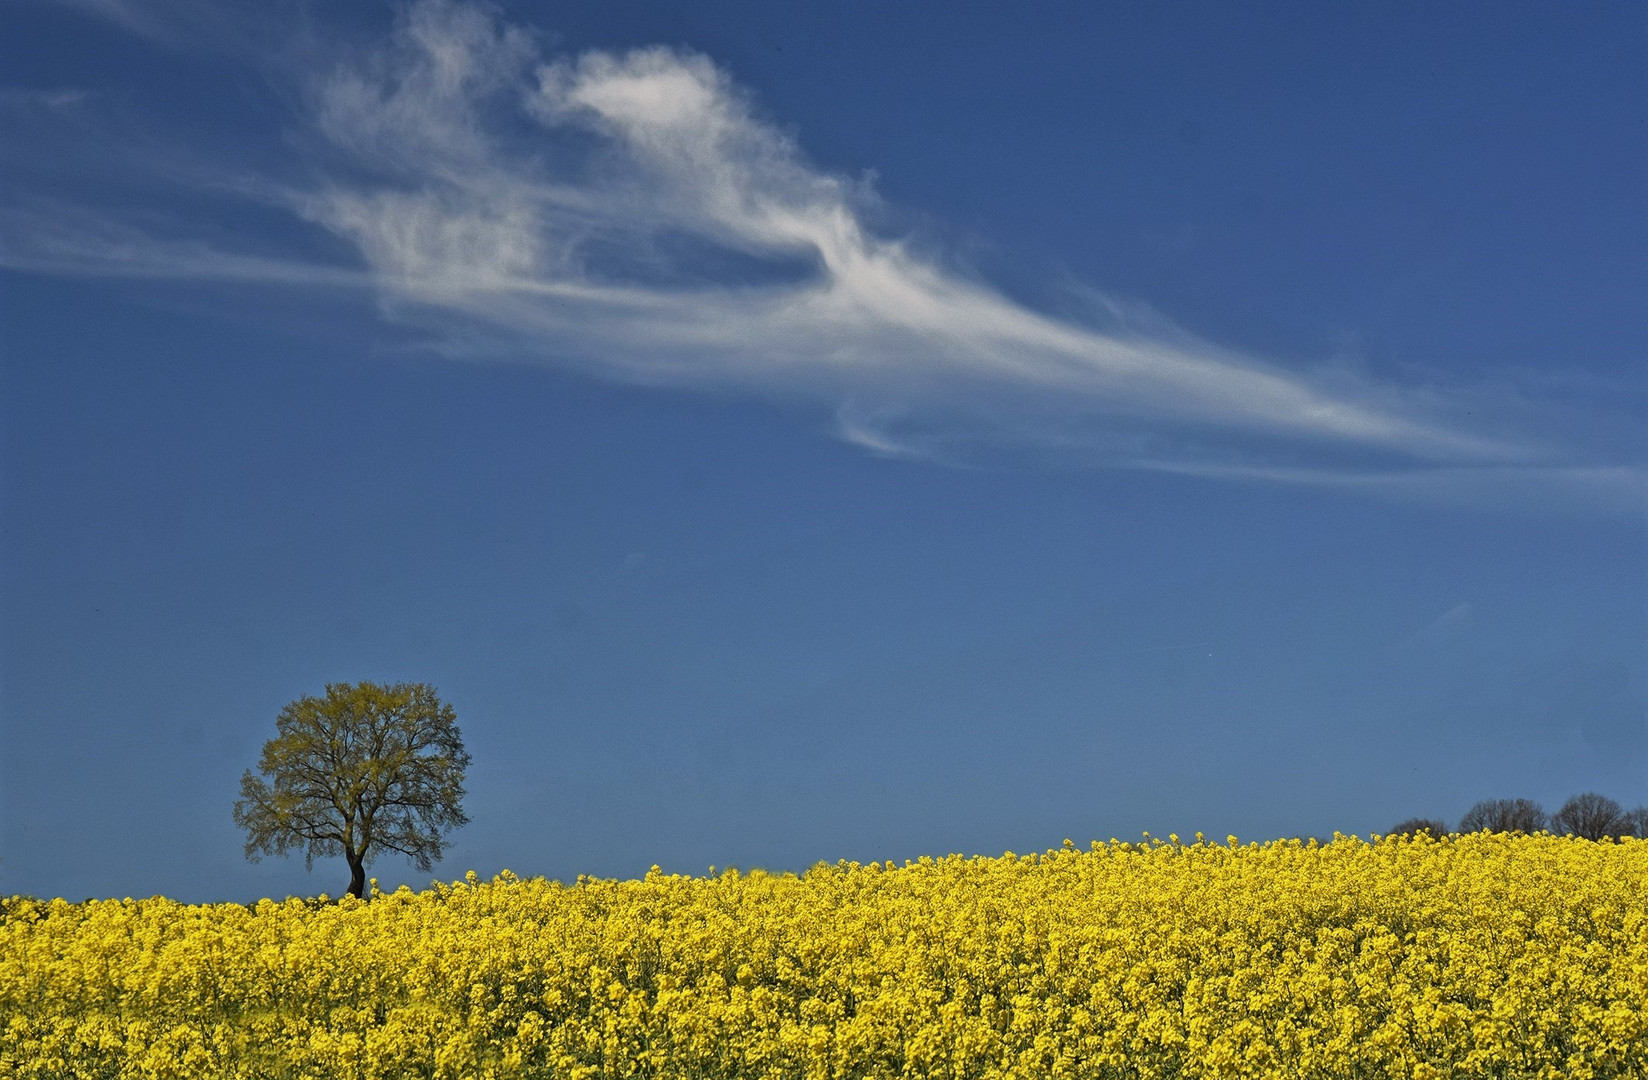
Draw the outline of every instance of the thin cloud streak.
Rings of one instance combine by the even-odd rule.
[[[1136,467],[1206,479],[1327,488],[1402,501],[1486,507],[1508,506],[1552,512],[1569,512],[1590,509],[1637,514],[1648,506],[1648,470],[1637,466],[1566,466],[1560,465],[1446,466],[1423,469],[1383,471],[1156,461],[1137,461]]]
[[[65,276],[165,280],[183,280],[292,286],[303,288],[343,288],[376,289],[378,277],[361,268],[325,266],[299,260],[224,251],[203,241],[157,236],[151,231],[89,214],[76,207],[46,201],[32,206],[12,206],[3,219],[8,228],[0,236],[15,234],[25,238],[25,245],[0,247],[0,266],[22,271]]]
[[[239,181],[357,252],[355,267],[227,252],[187,239],[8,213],[3,265],[55,273],[160,276],[375,287],[387,317],[421,326],[453,348],[475,329],[510,358],[578,367],[612,378],[658,385],[720,385],[824,401],[835,413],[838,435],[879,455],[964,460],[970,446],[1029,447],[1113,467],[1144,467],[1212,478],[1419,492],[1469,487],[1470,477],[1518,475],[1526,488],[1568,484],[1642,501],[1641,470],[1581,468],[1530,439],[1484,433],[1461,422],[1472,405],[1355,379],[1303,376],[1162,327],[1104,331],[1035,312],[865,223],[877,200],[869,186],[816,169],[709,58],[680,49],[651,48],[543,61],[532,32],[499,24],[487,9],[429,0],[403,12],[389,44],[308,75],[303,137],[305,181],[266,177]]]
[[[72,108],[86,101],[92,95],[84,89],[70,88],[44,90],[16,88],[0,88],[0,108],[42,109],[54,112]]]
[[[132,35],[180,52],[201,48],[204,44],[226,50],[242,49],[252,43],[245,35],[248,23],[231,6],[212,0],[33,0],[33,2],[63,7],[109,23]]]

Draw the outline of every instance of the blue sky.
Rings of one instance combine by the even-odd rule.
[[[5,8],[0,77],[0,891],[225,899],[342,889],[342,865],[244,861],[228,808],[283,704],[333,681],[429,681],[456,707],[471,753],[469,816],[438,873],[614,874],[1028,849],[1149,831],[1254,837],[1380,831],[1413,814],[1456,820],[1479,797],[1604,794],[1648,803],[1648,139],[1648,19],[1640,5],[1035,5],[768,5],[217,5],[185,0],[27,0]],[[386,884],[427,880],[392,856],[373,868]]]

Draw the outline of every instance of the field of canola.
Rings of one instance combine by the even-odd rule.
[[[1109,843],[1032,855],[819,866],[801,876],[753,873],[556,883],[503,876],[328,905],[297,901],[189,906],[161,899],[90,902],[7,900],[0,933],[0,1075],[21,1078],[383,1077],[958,1078],[1563,1078],[1648,1077],[1648,843],[1479,834],[1432,839],[1250,844]]]

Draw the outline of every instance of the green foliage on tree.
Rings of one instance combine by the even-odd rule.
[[[301,850],[309,868],[316,856],[344,856],[350,869],[349,894],[363,896],[366,884],[365,867],[384,851],[403,853],[423,872],[444,855],[445,833],[468,822],[462,810],[464,771],[472,759],[464,749],[454,711],[426,684],[381,685],[363,682],[327,684],[325,697],[305,696],[285,706],[276,722],[278,735],[263,746],[256,775],[249,769],[241,780],[241,798],[234,804],[234,822],[246,831],[245,855],[251,861]]]

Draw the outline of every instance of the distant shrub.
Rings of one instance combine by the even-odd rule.
[[[1412,818],[1397,824],[1390,829],[1389,835],[1400,836],[1410,836],[1420,833],[1425,833],[1434,838],[1439,839],[1447,834],[1448,830],[1444,822],[1438,819]]]

